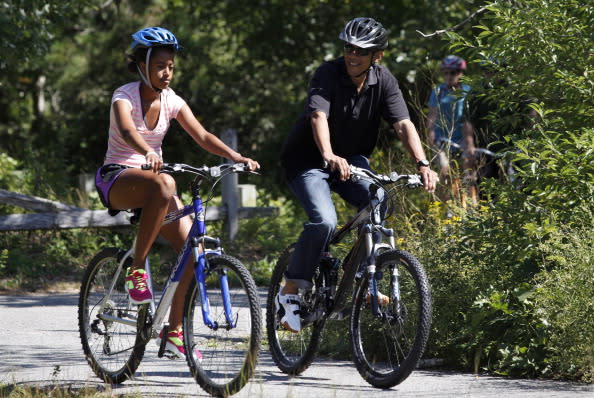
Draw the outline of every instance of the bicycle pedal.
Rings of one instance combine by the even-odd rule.
[[[175,360],[180,359],[180,356],[179,356],[172,352],[167,350],[163,354],[164,357],[170,360]]]

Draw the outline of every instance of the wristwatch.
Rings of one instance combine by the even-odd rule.
[[[429,167],[430,165],[429,161],[425,159],[423,159],[416,162],[416,165],[418,169],[422,167]]]

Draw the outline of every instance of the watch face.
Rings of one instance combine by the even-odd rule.
[[[428,167],[429,165],[429,164],[428,160],[421,160],[417,162],[417,167]]]

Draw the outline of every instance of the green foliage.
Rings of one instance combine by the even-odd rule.
[[[18,184],[17,170],[19,165],[18,161],[7,154],[3,152],[0,152],[0,186],[6,189],[14,189]]]
[[[101,247],[108,246],[122,247],[130,244],[130,236],[116,234],[110,230],[100,230],[87,229],[85,230],[35,231],[3,232],[0,236],[0,247],[7,248],[0,251],[0,289],[35,290],[51,289],[64,283],[72,283],[77,288],[83,272],[91,258]]]
[[[467,359],[472,361],[476,373],[482,357],[497,359],[491,370],[501,375],[524,376],[542,376],[550,373],[547,357],[547,340],[548,330],[546,321],[535,317],[533,304],[531,298],[536,290],[528,284],[523,284],[510,291],[499,291],[492,289],[483,296],[479,296],[468,313],[463,314],[464,326],[457,341],[461,352],[474,353],[473,357]]]
[[[513,156],[517,170],[515,183],[488,180],[481,188],[491,200],[470,211],[457,211],[461,218],[440,219],[436,210],[430,210],[418,234],[416,248],[428,269],[435,297],[434,353],[473,370],[484,369],[507,375],[572,377],[588,380],[592,377],[591,322],[581,321],[592,305],[590,280],[582,276],[592,273],[591,234],[593,227],[592,200],[594,196],[594,131],[591,126],[592,63],[590,23],[594,14],[594,6],[572,1],[527,0],[492,2],[471,36],[452,32],[448,35],[454,49],[461,51],[475,65],[488,63],[503,84],[491,89],[489,94],[500,109],[519,109],[518,100],[529,99],[536,117],[529,124],[521,123],[522,114],[509,114],[509,120],[500,121],[509,131],[503,130],[509,156]],[[476,73],[467,80],[480,91],[483,77]],[[561,62],[569,56],[572,62]]]
[[[240,221],[238,236],[237,240],[225,245],[227,251],[240,259],[248,268],[259,286],[267,285],[278,257],[284,249],[296,240],[301,230],[302,223],[305,216],[300,208],[287,202],[285,198],[274,199],[263,191],[258,191],[258,205],[276,207],[279,212],[278,216],[248,219]]]
[[[435,0],[384,2],[307,1],[298,5],[280,0],[262,0],[258,2],[176,1],[155,0],[143,3],[131,1],[103,2],[92,0],[81,2],[55,1],[48,5],[41,1],[12,1],[4,26],[8,33],[6,57],[10,72],[0,79],[3,88],[11,90],[0,101],[0,140],[8,152],[23,162],[23,167],[32,169],[39,193],[54,192],[61,196],[66,194],[80,171],[91,172],[100,164],[105,151],[111,94],[116,87],[137,77],[126,72],[126,55],[131,33],[144,26],[159,25],[172,29],[186,48],[179,55],[173,88],[183,97],[208,129],[216,134],[230,127],[239,130],[239,150],[260,160],[267,177],[258,183],[276,195],[287,195],[278,166],[278,149],[303,107],[308,81],[314,69],[324,60],[341,54],[337,36],[346,21],[356,16],[367,15],[377,17],[391,32],[393,39],[384,60],[404,84],[415,81],[415,70],[428,58],[440,58],[445,44],[437,40],[422,42],[416,30],[430,31],[443,23],[450,25],[464,16],[467,8],[478,2],[471,0],[440,2]],[[165,141],[165,159],[190,163],[209,163],[219,161],[193,145],[192,141],[176,124]],[[36,40],[17,38],[17,31]],[[44,165],[43,171],[34,167],[40,162]],[[439,14],[429,11],[442,9]]]
[[[594,348],[594,280],[590,277],[594,260],[593,250],[594,239],[591,226],[578,229],[563,227],[551,234],[550,238],[541,247],[544,269],[536,279],[539,287],[536,292],[534,300],[542,317],[548,321],[549,327],[550,348],[553,352],[550,357],[558,377],[584,380],[590,382],[594,381],[594,364],[593,360]]]

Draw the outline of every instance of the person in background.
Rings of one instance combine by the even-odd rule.
[[[239,163],[246,163],[250,169],[259,169],[258,162],[243,156],[229,147],[214,135],[206,130],[196,118],[187,103],[170,88],[174,73],[174,62],[177,52],[182,49],[176,38],[169,30],[159,27],[149,27],[133,34],[128,69],[140,79],[117,88],[112,96],[107,151],[103,164],[96,172],[96,184],[102,203],[111,211],[142,208],[132,265],[126,269],[125,288],[133,304],[143,304],[151,301],[152,295],[147,283],[148,276],[143,267],[150,249],[158,234],[170,243],[177,251],[181,250],[191,226],[191,221],[188,216],[162,227],[164,217],[167,213],[181,208],[182,204],[176,193],[176,182],[169,174],[160,174],[159,170],[163,163],[162,142],[169,128],[171,119],[176,119],[182,127],[198,145],[209,152]],[[189,283],[193,275],[193,266],[188,266],[180,281],[174,296],[169,317],[170,331],[167,337],[166,350],[175,356],[184,358],[182,322],[183,303]],[[141,170],[143,164],[149,164],[150,170]],[[197,350],[193,354],[200,358],[202,354]],[[163,338],[162,333],[156,344]]]
[[[467,64],[465,60],[455,55],[449,55],[441,61],[440,68],[445,82],[438,85],[432,90],[427,103],[428,109],[427,119],[428,137],[429,146],[436,151],[435,162],[439,172],[440,181],[451,184],[454,196],[458,196],[460,189],[459,178],[452,176],[451,165],[452,156],[460,156],[464,150],[474,150],[473,126],[466,118],[468,113],[466,109],[468,105],[466,99],[472,87],[461,82],[461,78],[466,70]],[[446,201],[450,197],[441,189],[438,195],[442,201]],[[469,167],[469,159],[464,158],[461,166],[465,169]]]
[[[425,189],[432,192],[435,188],[437,174],[431,170],[415,126],[411,121],[397,80],[387,68],[379,64],[388,45],[388,33],[380,23],[373,19],[361,17],[349,21],[339,35],[339,39],[344,42],[343,56],[324,63],[316,70],[310,83],[305,110],[299,117],[284,143],[281,154],[281,162],[288,184],[307,214],[308,220],[299,238],[285,276],[285,284],[275,299],[282,327],[293,332],[299,332],[301,327],[299,289],[311,289],[313,271],[337,224],[337,215],[330,191],[335,191],[345,200],[359,209],[365,207],[369,200],[369,183],[365,181],[350,181],[349,164],[370,169],[369,158],[377,142],[381,119],[385,120],[394,130],[412,157],[423,179]],[[384,304],[389,297],[382,295],[377,299]]]

